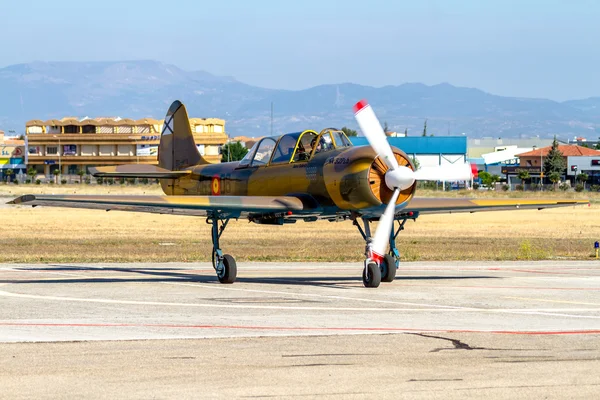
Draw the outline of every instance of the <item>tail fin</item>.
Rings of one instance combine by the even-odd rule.
[[[199,153],[194,140],[185,106],[179,101],[174,101],[170,107],[165,118],[158,151],[159,166],[141,164],[99,167],[90,168],[90,173],[96,177],[129,177],[170,179],[165,185],[173,185],[172,179],[178,179],[189,175],[192,171],[181,171],[182,169],[195,165],[208,163]]]
[[[178,171],[187,167],[199,164],[204,164],[208,163],[200,154],[195,144],[189,121],[187,112],[185,106],[178,100],[172,103],[166,115],[162,131],[158,153],[159,167],[172,171]]]

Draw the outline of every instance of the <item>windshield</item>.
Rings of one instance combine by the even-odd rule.
[[[253,158],[257,148],[260,142],[256,142],[253,146],[243,158],[239,163],[239,166],[248,166]]]
[[[264,165],[268,163],[276,143],[273,138],[268,137],[261,140],[258,145],[256,152],[251,165],[256,166]]]
[[[346,147],[350,147],[353,145],[342,131],[333,131],[332,133],[334,137],[336,148]]]

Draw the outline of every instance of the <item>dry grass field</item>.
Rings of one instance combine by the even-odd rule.
[[[211,251],[210,226],[201,218],[133,213],[1,205],[0,214],[4,231],[0,262],[58,262],[209,261]],[[478,191],[474,192],[419,192],[419,195],[436,196],[533,197],[589,198],[593,200],[591,207],[571,207],[538,211],[490,212],[463,214],[420,216],[416,222],[409,221],[398,242],[404,260],[482,260],[559,259],[563,258],[588,259],[592,257],[594,240],[600,240],[600,198],[594,193],[531,193]],[[239,260],[284,261],[360,261],[365,243],[350,222],[333,223],[327,222],[298,223],[284,226],[263,226],[241,221],[231,221],[221,240],[224,251],[233,255]],[[0,186],[1,203],[17,195],[26,193],[131,194],[161,194],[158,185],[138,187],[101,187],[81,185],[55,186]]]

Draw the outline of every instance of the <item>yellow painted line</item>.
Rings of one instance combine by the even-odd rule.
[[[521,300],[529,301],[546,302],[555,303],[570,304],[583,305],[587,305],[600,306],[600,303],[579,302],[573,301],[559,300],[555,300],[541,299],[533,298],[513,297],[504,297],[508,299]]]

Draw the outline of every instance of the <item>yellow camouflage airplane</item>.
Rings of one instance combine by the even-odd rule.
[[[362,278],[365,287],[378,287],[381,281],[394,281],[400,258],[395,239],[408,219],[415,220],[420,214],[467,212],[491,210],[538,209],[589,203],[581,200],[430,198],[415,198],[416,182],[420,180],[468,181],[474,175],[470,164],[415,169],[409,157],[401,150],[390,145],[371,107],[364,100],[355,105],[355,116],[370,146],[354,146],[342,131],[331,128],[318,132],[311,130],[260,139],[241,161],[210,165],[199,153],[193,138],[185,106],[177,100],[169,108],[162,130],[158,154],[158,166],[130,165],[94,168],[91,174],[97,177],[122,177],[159,178],[165,196],[63,195],[25,195],[12,200],[11,204],[135,211],[152,213],[203,216],[212,227],[212,260],[219,282],[234,283],[237,273],[236,259],[221,250],[219,240],[230,220],[243,218],[255,223],[280,225],[300,221],[352,221],[366,242],[364,267]],[[379,221],[374,235],[370,234],[372,221]]]

